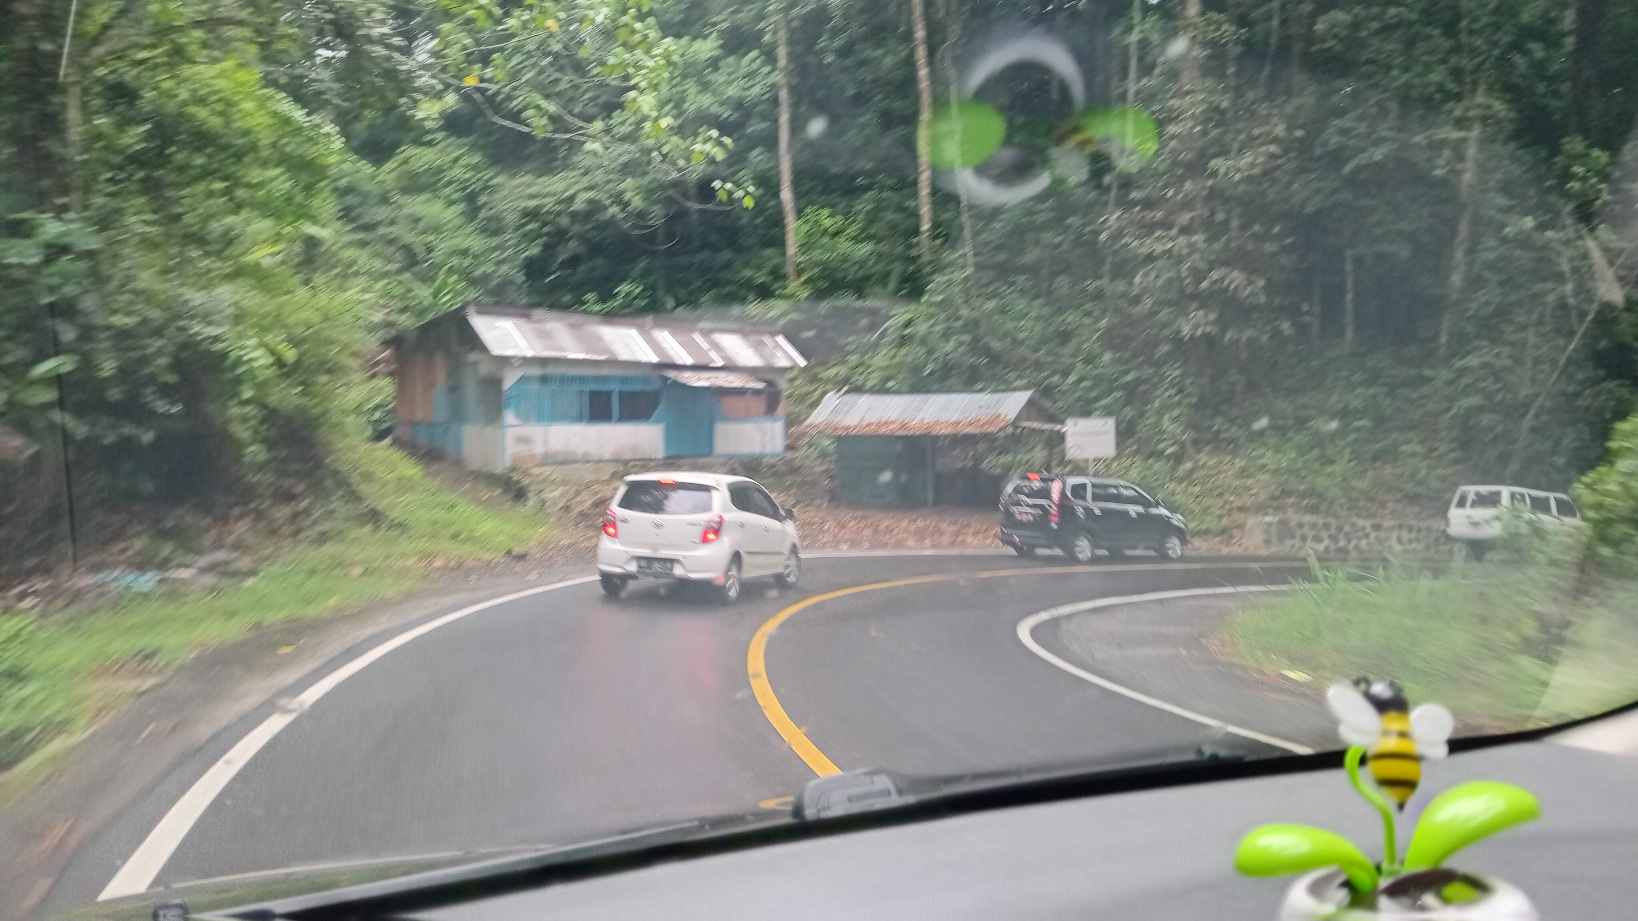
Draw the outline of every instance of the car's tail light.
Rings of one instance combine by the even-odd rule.
[[[1063,481],[1060,479],[1054,479],[1051,485],[1051,502],[1049,516],[1049,520],[1053,523],[1058,523],[1059,517],[1063,487]]]
[[[707,521],[701,533],[700,542],[706,544],[716,542],[720,537],[724,522],[723,515],[716,515]]]
[[[616,513],[611,509],[606,510],[602,520],[602,529],[604,534],[612,538],[618,536],[618,523]]]

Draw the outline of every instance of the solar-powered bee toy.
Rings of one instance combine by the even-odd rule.
[[[1278,918],[1287,921],[1538,921],[1537,912],[1522,891],[1500,879],[1449,869],[1443,864],[1455,851],[1486,836],[1539,815],[1536,797],[1518,786],[1490,781],[1465,782],[1433,797],[1420,811],[1402,861],[1397,846],[1396,821],[1422,784],[1425,762],[1445,758],[1455,718],[1442,704],[1425,703],[1412,709],[1401,686],[1396,681],[1360,679],[1350,684],[1334,683],[1326,699],[1347,749],[1344,762],[1352,786],[1378,813],[1383,823],[1383,858],[1374,863],[1359,846],[1324,828],[1283,823],[1258,826],[1244,836],[1235,852],[1235,866],[1241,873],[1258,876],[1304,873],[1288,890]]]

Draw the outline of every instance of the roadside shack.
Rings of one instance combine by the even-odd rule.
[[[995,446],[997,437],[1011,434],[1028,441],[1030,433],[1049,433],[1061,441],[1065,419],[1049,404],[1032,391],[988,393],[880,394],[851,393],[844,390],[829,394],[802,427],[803,434],[835,436],[835,484],[837,500],[844,505],[868,507],[919,507],[992,503],[999,491],[1001,476],[981,469],[986,445]]]

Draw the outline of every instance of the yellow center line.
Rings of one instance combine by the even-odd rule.
[[[766,675],[766,647],[773,632],[795,614],[823,602],[858,593],[913,585],[970,579],[1003,578],[1024,575],[1045,575],[1075,573],[1094,575],[1113,572],[1144,571],[1177,571],[1222,568],[1290,568],[1304,563],[1249,562],[1134,564],[1090,567],[1083,565],[1056,567],[1036,567],[926,575],[854,586],[814,595],[783,608],[759,626],[751,638],[747,652],[748,677],[754,695],[768,721],[794,752],[820,777],[842,773],[841,769],[823,753],[791,718],[777,697]]]
[[[997,578],[1014,576],[1111,571],[1116,566],[1092,570],[1085,566],[1068,567],[1035,567],[968,573],[938,574],[893,580],[850,587],[815,595],[792,604],[779,611],[762,624],[752,636],[747,653],[748,676],[754,695],[766,718],[787,744],[817,775],[822,777],[841,773],[841,769],[818,748],[788,715],[771,686],[766,674],[766,649],[769,636],[784,622],[804,609],[826,601],[858,593],[912,585],[975,578]]]

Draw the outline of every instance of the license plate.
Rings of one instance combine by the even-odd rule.
[[[640,573],[649,573],[670,575],[673,571],[673,560],[640,558],[636,562],[636,570]]]

